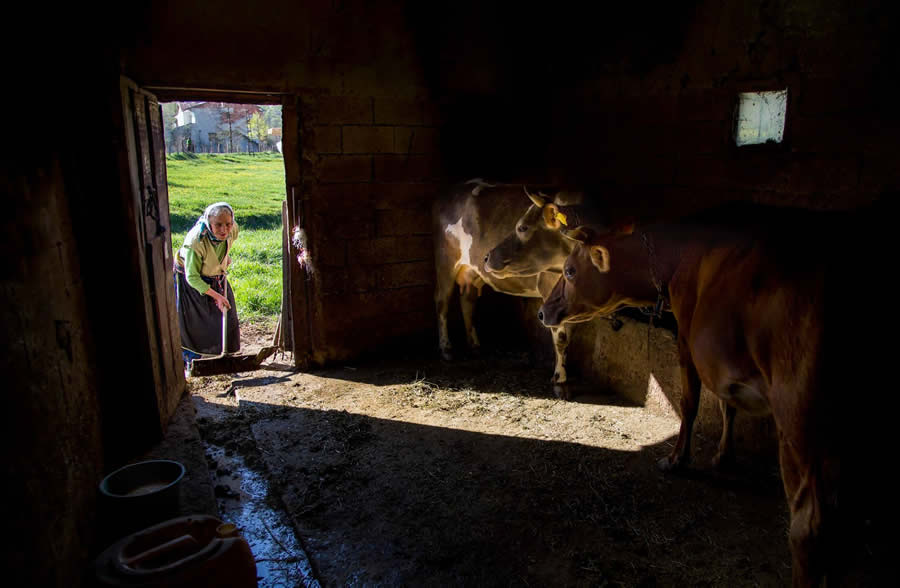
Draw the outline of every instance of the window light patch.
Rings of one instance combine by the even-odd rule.
[[[783,137],[787,100],[787,89],[779,91],[756,92],[740,93],[735,124],[735,141],[738,146],[771,142],[780,143]]]

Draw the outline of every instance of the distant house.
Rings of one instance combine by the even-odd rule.
[[[235,152],[260,151],[259,143],[248,136],[247,120],[254,114],[262,111],[257,105],[232,104],[217,102],[177,102],[178,107],[175,117],[176,128],[173,137],[177,144],[172,147],[171,151],[213,152]]]
[[[267,142],[275,147],[280,154],[282,151],[282,127],[273,127],[268,129],[268,135]]]

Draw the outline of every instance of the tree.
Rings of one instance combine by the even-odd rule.
[[[170,102],[161,104],[162,116],[162,122],[164,133],[164,138],[168,152],[174,151],[178,140],[176,131],[177,129],[177,123],[175,118],[178,110],[178,104],[174,102]]]
[[[264,119],[269,128],[275,127],[279,129],[282,125],[282,107],[279,105],[261,105],[260,107]]]
[[[260,149],[261,151],[268,134],[268,125],[261,113],[257,112],[252,115],[249,120],[248,123],[249,136],[258,143]]]
[[[246,127],[246,122],[252,114],[259,111],[259,107],[254,105],[241,104],[219,103],[219,129],[222,133],[222,139],[227,140],[228,148],[228,152],[234,152],[234,140],[240,138],[242,134],[242,127]]]
[[[219,125],[227,139],[229,153],[233,152],[233,144],[234,124],[240,119],[235,116],[235,112],[234,105],[223,103],[220,107],[219,119],[220,125]]]

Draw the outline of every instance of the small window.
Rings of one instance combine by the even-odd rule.
[[[769,142],[780,143],[783,137],[787,100],[787,89],[778,91],[739,93],[735,124],[735,141],[738,146],[765,143]]]

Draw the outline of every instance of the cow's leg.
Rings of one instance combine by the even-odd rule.
[[[571,392],[568,385],[566,367],[567,350],[570,340],[570,331],[571,327],[564,324],[563,326],[557,327],[551,327],[551,332],[553,341],[556,360],[554,372],[551,381],[554,393],[559,398],[565,400],[571,400]]]
[[[792,556],[792,583],[794,587],[819,585],[823,579],[826,556],[824,552],[823,532],[824,528],[822,490],[818,477],[811,460],[802,458],[795,449],[779,430],[779,458],[783,483],[790,511],[790,526],[789,537]]]
[[[734,452],[733,427],[736,412],[736,408],[730,405],[726,401],[719,399],[719,407],[723,417],[723,428],[721,437],[717,452],[713,459],[713,465],[718,468],[723,468],[731,466],[734,462],[735,457]]]
[[[453,276],[447,275],[443,272],[438,271],[437,276],[437,282],[435,288],[435,302],[438,324],[438,328],[439,346],[442,357],[446,360],[452,360],[452,351],[448,328],[448,319],[449,305],[454,291],[455,283]]]
[[[467,340],[470,348],[473,353],[478,353],[480,350],[480,343],[473,323],[475,304],[479,296],[479,289],[473,285],[469,285],[461,289],[460,295],[460,299],[465,328],[467,336]]]
[[[690,459],[690,445],[693,426],[699,405],[701,389],[701,382],[686,341],[683,336],[679,336],[678,343],[682,390],[682,395],[680,404],[682,421],[675,446],[671,454],[659,460],[657,466],[664,471],[669,471],[687,465]]]

